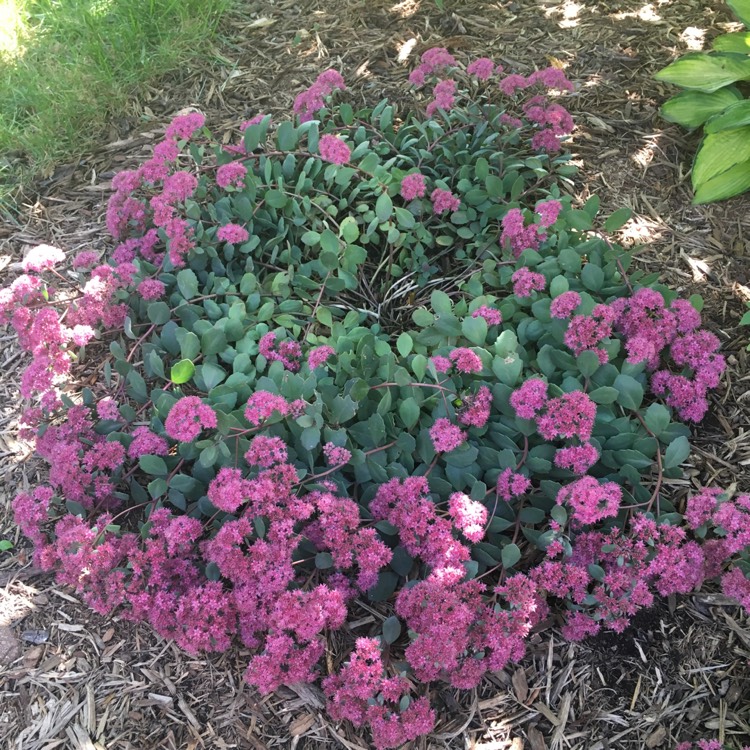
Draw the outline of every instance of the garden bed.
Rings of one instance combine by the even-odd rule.
[[[358,96],[371,103],[385,94],[399,102],[411,61],[430,45],[490,57],[524,73],[550,62],[563,65],[579,91],[568,103],[578,125],[572,149],[582,168],[576,183],[581,201],[598,193],[605,213],[628,204],[636,215],[621,240],[646,244],[637,260],[684,296],[699,292],[705,299],[704,321],[721,340],[729,368],[708,417],[694,435],[689,477],[669,484],[676,497],[705,483],[750,490],[750,377],[745,349],[748,334],[737,326],[750,286],[749,202],[746,197],[710,207],[692,207],[685,177],[694,140],[658,119],[657,106],[666,94],[652,80],[653,73],[686,48],[685,28],[705,29],[712,37],[729,18],[689,3],[644,6],[635,2],[565,5],[519,2],[507,4],[465,3],[442,10],[424,3],[326,3],[300,10],[296,3],[257,6],[251,14],[233,19],[236,36],[209,70],[166,83],[147,101],[137,102],[119,140],[106,145],[75,167],[61,168],[23,213],[18,226],[0,229],[8,273],[27,247],[44,240],[70,251],[108,246],[102,219],[112,174],[142,160],[172,114],[188,103],[203,109],[215,133],[259,112],[287,112],[296,93],[329,66],[342,70]],[[327,719],[317,692],[284,690],[261,700],[240,679],[247,655],[233,651],[206,660],[189,657],[142,626],[98,618],[46,578],[24,568],[26,553],[20,539],[18,549],[0,559],[0,573],[9,579],[2,595],[15,633],[41,631],[44,643],[22,640],[23,659],[2,672],[0,737],[30,747],[87,747],[85,736],[111,748],[171,747],[368,747],[368,738]],[[750,628],[740,609],[711,591],[663,603],[624,634],[569,645],[550,627],[532,636],[528,656],[518,667],[489,679],[473,694],[444,689],[436,697],[440,712],[436,734],[416,747],[530,747],[617,748],[671,747],[677,739],[718,736],[735,745],[750,738],[749,674]],[[35,484],[43,469],[15,440],[13,424],[22,357],[9,348],[3,350],[2,485],[6,510],[16,489]],[[380,615],[363,604],[359,620],[365,625]],[[17,538],[7,511],[1,527],[4,537]],[[398,62],[410,39],[417,40],[410,57]]]

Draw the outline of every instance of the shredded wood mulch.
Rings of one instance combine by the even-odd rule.
[[[0,227],[0,276],[7,282],[26,249],[43,241],[70,251],[111,249],[102,220],[112,174],[145,158],[170,118],[184,107],[204,110],[215,132],[232,129],[259,111],[285,115],[298,91],[331,65],[344,73],[355,100],[372,103],[385,95],[397,103],[410,100],[405,80],[415,58],[429,46],[445,46],[457,55],[486,55],[523,74],[548,64],[563,66],[578,90],[567,102],[579,125],[571,145],[581,169],[577,198],[599,194],[604,214],[627,204],[635,214],[619,239],[642,247],[637,261],[684,295],[699,293],[705,298],[705,323],[721,340],[730,366],[709,415],[693,437],[694,450],[685,479],[671,481],[668,489],[679,502],[693,488],[713,483],[737,492],[750,491],[750,370],[746,348],[750,331],[737,326],[750,292],[750,197],[708,206],[690,206],[689,168],[698,138],[660,120],[657,108],[670,92],[651,77],[670,60],[726,31],[738,29],[724,5],[696,0],[601,0],[515,0],[508,2],[445,0],[444,11],[428,0],[267,0],[247,3],[228,17],[212,57],[147,91],[102,137],[102,147],[43,181],[16,219]],[[202,659],[192,658],[143,626],[97,616],[28,563],[28,550],[12,523],[9,503],[16,492],[44,480],[44,466],[15,438],[20,374],[25,362],[9,330],[0,332],[0,534],[16,546],[0,555],[0,746],[22,750],[123,750],[219,748],[364,749],[372,747],[365,733],[327,719],[319,689],[302,685],[261,698],[241,680],[248,654],[240,649]],[[551,621],[534,634],[522,664],[486,679],[475,692],[432,687],[440,715],[435,734],[413,743],[414,750],[670,749],[679,740],[717,737],[733,748],[750,742],[750,619],[733,602],[710,590],[670,600],[639,616],[626,634],[606,634],[577,645],[564,642]],[[367,635],[378,623],[379,613],[363,605],[350,635]],[[341,658],[335,637],[330,640],[329,664]]]

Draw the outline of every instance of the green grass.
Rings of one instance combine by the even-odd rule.
[[[233,0],[0,0],[0,204],[7,200],[25,183],[58,164],[73,160],[106,134],[107,125],[146,84],[206,53],[221,16]]]

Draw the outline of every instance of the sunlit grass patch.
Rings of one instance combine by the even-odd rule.
[[[188,63],[205,52],[221,16],[232,0],[0,0],[0,191],[0,202],[11,194],[15,186],[33,174],[38,174],[85,151],[104,131],[111,118],[121,111],[144,83]]]

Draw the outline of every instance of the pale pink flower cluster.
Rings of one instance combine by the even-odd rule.
[[[454,526],[459,529],[470,542],[479,542],[484,536],[488,515],[488,510],[483,504],[472,499],[464,493],[453,493],[449,499],[449,514]]]
[[[24,271],[40,273],[51,268],[65,261],[65,254],[61,249],[49,245],[43,244],[36,246],[30,250],[24,258],[22,264]]]

